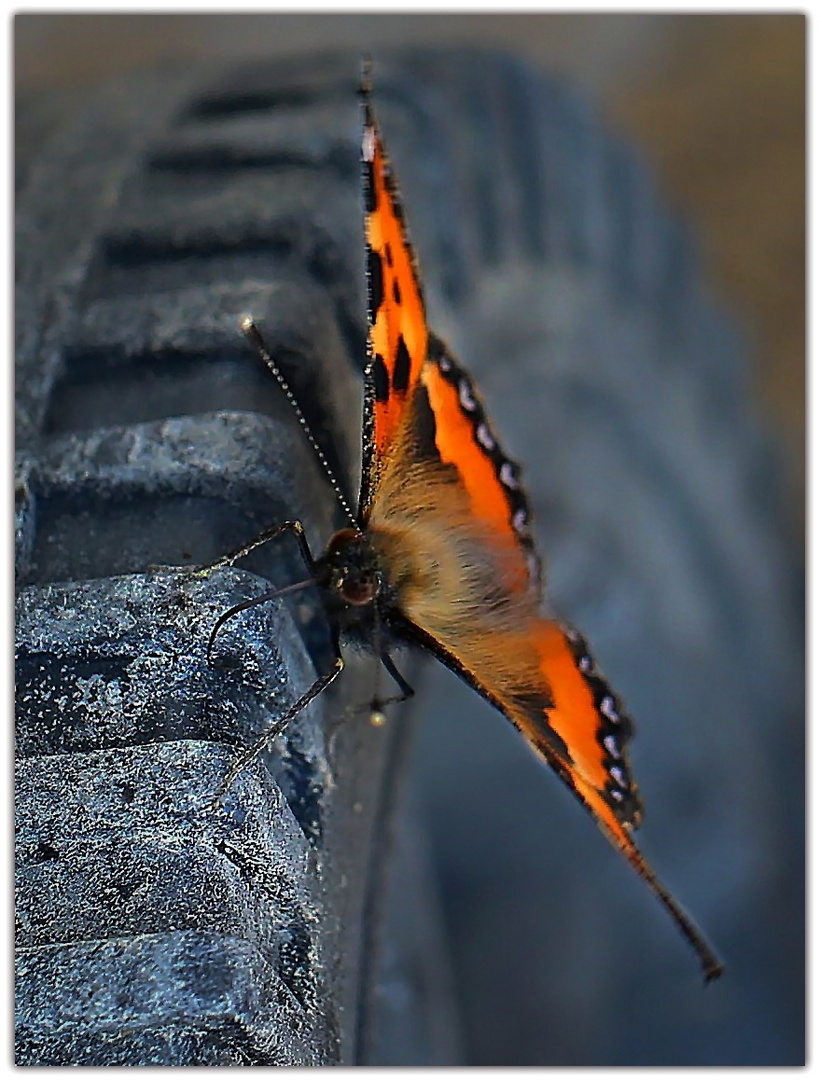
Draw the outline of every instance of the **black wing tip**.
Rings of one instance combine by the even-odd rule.
[[[651,876],[647,878],[649,885],[667,909],[692,948],[699,961],[705,986],[719,979],[724,974],[724,966],[703,935],[693,922],[661,885],[649,870]],[[643,872],[640,876],[647,877]]]
[[[725,970],[724,966],[720,960],[714,955],[709,955],[702,958],[704,985],[707,986],[718,979],[724,974]]]
[[[372,99],[373,85],[373,61],[369,53],[364,53],[361,58],[360,75],[358,90],[358,96],[363,112],[365,129],[374,129],[376,125],[375,116]]]
[[[372,80],[373,66],[372,55],[368,52],[364,52],[361,57],[359,86],[358,91],[359,95],[365,103],[368,103],[372,93],[373,79]]]

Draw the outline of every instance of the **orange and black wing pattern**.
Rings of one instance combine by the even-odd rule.
[[[416,452],[425,453],[454,470],[469,499],[470,514],[475,525],[492,539],[492,544],[504,550],[503,562],[505,587],[516,593],[529,591],[539,600],[541,583],[541,565],[535,548],[531,526],[532,512],[522,483],[520,466],[505,453],[490,423],[482,400],[471,378],[440,339],[430,333],[427,361],[420,372],[423,395],[417,393],[416,408],[423,408],[427,403],[435,423],[425,446],[419,438]]]
[[[632,723],[608,683],[599,672],[583,638],[574,629],[536,616],[526,626],[523,634],[511,629],[496,637],[492,660],[488,664],[481,645],[471,634],[463,640],[442,641],[415,627],[416,638],[509,718],[538,754],[549,764],[592,815],[604,833],[659,899],[697,954],[706,983],[720,976],[723,966],[693,922],[659,880],[634,843],[632,832],[639,826],[643,808],[631,774],[627,744],[633,732]]]
[[[366,263],[368,290],[368,361],[365,373],[362,480],[359,508],[359,523],[363,525],[385,460],[392,448],[397,430],[426,360],[428,336],[424,301],[415,256],[407,234],[402,205],[390,162],[381,139],[370,99],[369,75],[365,70],[362,82],[363,131],[361,157],[365,218]]]
[[[605,834],[650,886],[696,950],[707,980],[721,973],[720,962],[639,853],[631,837],[643,812],[627,756],[632,724],[577,633],[540,614],[540,567],[531,535],[531,513],[516,463],[503,452],[470,376],[427,326],[417,264],[409,239],[399,193],[365,86],[363,160],[369,290],[369,363],[366,375],[362,487],[358,523],[374,547],[395,600],[391,621],[408,638],[427,648],[504,714],[591,813]]]
[[[407,426],[416,421],[421,399],[434,417],[434,425],[426,430],[428,445],[423,445],[423,433],[415,422],[413,456],[431,456],[456,470],[470,497],[473,515],[507,543],[510,588],[540,590],[540,567],[530,533],[530,508],[519,481],[520,467],[503,453],[486,417],[485,409],[472,381],[441,340],[429,331],[416,255],[409,238],[401,196],[371,105],[369,81],[366,75],[361,88],[363,107],[362,165],[368,292],[368,361],[365,377],[361,489],[358,517],[360,526],[366,527],[388,460],[398,457],[397,465],[407,461],[408,448],[403,444]]]

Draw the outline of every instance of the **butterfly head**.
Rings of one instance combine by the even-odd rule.
[[[372,605],[378,598],[381,586],[381,576],[376,553],[367,537],[353,528],[344,528],[334,534],[317,566],[319,584],[326,590],[334,607],[345,610],[365,608]]]

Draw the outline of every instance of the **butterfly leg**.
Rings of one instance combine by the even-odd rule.
[[[307,568],[312,572],[315,564],[306,537],[302,523],[297,520],[284,522],[265,531],[249,543],[211,563],[196,567],[184,568],[184,572],[197,576],[206,576],[214,570],[227,566],[232,566],[234,562],[286,532],[292,532],[298,541],[300,554]],[[211,631],[207,647],[207,659],[210,664],[213,646],[217,635],[223,624],[240,612],[251,607],[299,590],[313,584],[312,578],[279,589],[273,590],[233,606],[220,615]]]
[[[334,681],[343,669],[344,661],[336,641],[336,654],[333,667],[323,675],[316,679],[307,691],[250,747],[239,756],[229,770],[213,799],[213,808],[217,809],[221,800],[229,790],[240,773],[253,762],[274,738],[284,730],[291,721]]]
[[[347,707],[342,714],[330,724],[327,731],[328,737],[328,748],[332,760],[333,748],[337,734],[343,725],[349,720],[363,712],[369,713],[370,722],[375,727],[383,726],[386,722],[386,717],[383,712],[383,708],[388,704],[399,703],[414,696],[415,691],[398,671],[389,654],[385,652],[379,654],[379,658],[401,691],[400,695],[382,698],[378,692],[378,688],[369,702],[357,706],[353,705]]]
[[[380,695],[378,685],[370,702],[366,707],[370,713],[370,721],[375,727],[383,726],[386,722],[386,717],[383,710],[387,705],[400,703],[414,696],[415,691],[398,670],[389,654],[385,650],[379,654],[381,663],[400,690],[400,694],[384,698]]]
[[[212,661],[212,650],[217,636],[223,624],[242,611],[269,601],[311,586],[315,584],[314,579],[307,579],[278,589],[273,590],[239,603],[228,609],[219,616],[210,633],[206,652],[208,663]]]
[[[290,532],[295,536],[299,546],[299,552],[307,568],[312,572],[314,568],[314,561],[306,537],[302,522],[297,520],[284,522],[265,531],[248,543],[228,554],[221,557],[213,562],[199,566],[187,568],[189,572],[199,575],[205,576],[214,570],[233,565],[236,561],[286,532]]]
[[[414,696],[415,692],[413,687],[408,683],[398,670],[389,654],[383,651],[380,655],[381,663],[399,688],[401,694],[384,700],[379,700],[381,706],[392,703],[400,703]]]
[[[297,520],[285,522],[266,530],[248,543],[210,563],[192,566],[173,566],[150,564],[147,572],[172,571],[205,577],[215,570],[232,565],[241,558],[286,532],[292,532],[298,541],[300,555],[311,573],[315,564],[305,534],[303,524]]]

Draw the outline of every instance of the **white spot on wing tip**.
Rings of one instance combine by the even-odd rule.
[[[619,759],[621,756],[616,737],[613,735],[609,735],[604,738],[603,743],[606,749],[612,758]]]
[[[513,467],[511,463],[507,461],[501,465],[499,476],[503,485],[512,490],[517,490],[519,486],[518,482],[515,476]]]
[[[495,441],[490,432],[486,424],[482,423],[477,427],[476,436],[479,442],[485,449],[490,451],[494,449],[496,445]]]
[[[610,695],[606,695],[603,699],[600,705],[600,712],[611,722],[616,724],[620,722],[620,716],[615,707],[614,700]]]
[[[363,132],[362,143],[362,156],[365,162],[371,163],[374,159],[375,149],[375,134],[374,130],[371,126],[367,126]]]
[[[527,538],[529,535],[527,511],[523,508],[520,508],[514,513],[512,521],[515,531],[520,535]]]
[[[627,785],[625,777],[619,766],[614,766],[609,770],[610,774],[615,781],[621,788],[625,788]]]
[[[469,386],[465,379],[459,383],[459,398],[461,406],[465,411],[470,412],[475,411],[475,402],[471,395]]]

